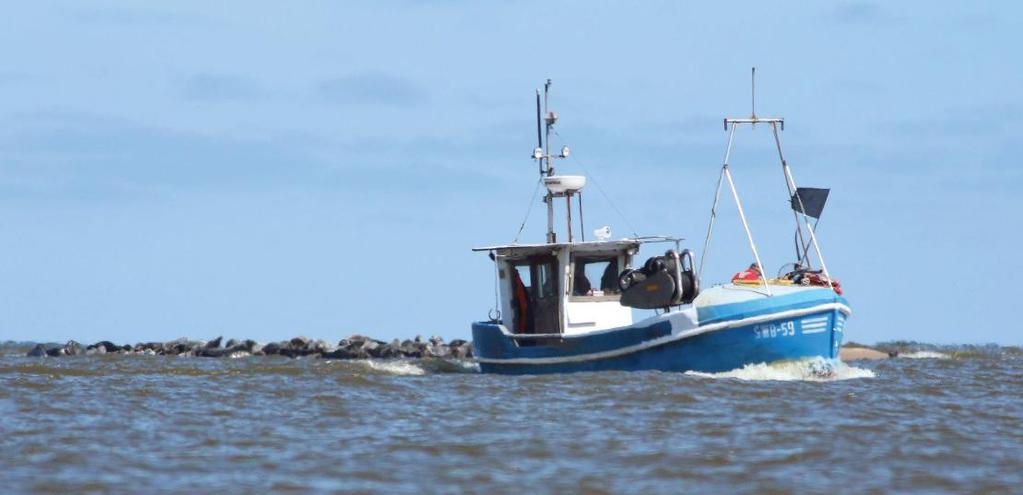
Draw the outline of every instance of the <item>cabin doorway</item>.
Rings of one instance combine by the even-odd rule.
[[[553,256],[536,257],[530,261],[534,282],[533,286],[534,292],[534,333],[561,333],[559,311],[560,300],[558,287],[557,262]]]
[[[560,288],[556,258],[552,256],[534,256],[522,263],[514,265],[513,293],[512,297],[515,310],[515,320],[513,327],[516,333],[536,334],[541,333],[561,333],[560,322]]]

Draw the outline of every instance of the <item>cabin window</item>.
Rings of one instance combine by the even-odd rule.
[[[556,295],[556,290],[554,280],[553,263],[541,263],[536,266],[539,292],[538,291],[538,296],[542,298],[550,297]]]
[[[513,284],[522,283],[522,288],[529,294],[531,278],[530,273],[530,265],[518,265],[513,267],[514,271],[515,271],[517,276],[517,281],[513,278]]]
[[[591,257],[577,257],[574,261],[574,273],[572,281],[572,296],[611,296],[618,295],[620,291],[618,283],[618,256]]]

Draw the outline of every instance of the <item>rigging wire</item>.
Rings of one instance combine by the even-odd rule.
[[[628,219],[604,190],[594,176],[582,163],[576,156],[575,153],[569,156],[574,162],[582,168],[584,172],[594,184],[598,190],[628,227],[632,232],[634,237],[639,237],[637,231]],[[564,142],[564,138],[559,134],[557,130],[553,130],[555,135]]]
[[[530,200],[528,208],[512,243],[513,244],[517,243],[521,234],[522,233],[532,211],[541,184],[543,180],[542,176],[537,182],[532,195],[532,199]]]

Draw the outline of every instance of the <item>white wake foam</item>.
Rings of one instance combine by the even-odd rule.
[[[475,372],[477,373],[481,371],[480,368],[479,363],[475,361],[465,360],[458,360],[454,361],[460,368],[470,372]]]
[[[371,369],[395,375],[401,375],[414,376],[426,374],[426,370],[408,361],[390,360],[381,361],[373,360],[365,360],[365,362]]]
[[[952,357],[947,354],[942,353],[934,351],[915,351],[917,352],[904,353],[906,354],[900,353],[896,356],[899,358],[916,359],[948,359]]]
[[[690,371],[684,374],[708,378],[726,378],[747,381],[810,381],[821,382],[876,377],[873,371],[848,365],[838,360],[828,360],[821,358],[810,358],[810,359],[751,364],[735,370],[715,373],[709,373]]]

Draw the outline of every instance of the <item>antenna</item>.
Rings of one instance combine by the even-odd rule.
[[[547,176],[551,176],[554,172],[551,163],[551,159],[549,151],[549,143],[551,130],[558,118],[556,113],[548,110],[549,89],[552,85],[552,80],[548,78],[544,86],[544,119],[546,126],[545,125],[544,155],[546,163],[546,172]]]
[[[538,143],[537,147],[534,151],[534,158],[538,160],[539,172],[542,177],[544,175],[543,162],[538,155],[543,152],[543,141],[541,127],[541,109],[540,92],[538,88],[536,91],[536,103],[537,131]]]
[[[751,118],[756,121],[755,102],[755,74],[756,68],[752,66],[751,77],[751,98],[752,102],[751,107],[752,108],[751,113]]]
[[[783,132],[784,128],[784,118],[764,118],[758,117],[755,110],[756,96],[756,87],[755,83],[756,79],[756,67],[751,67],[751,115],[747,118],[724,118],[724,130],[728,132],[729,125],[744,124],[749,124],[754,127],[758,123],[767,123],[773,126],[777,125]]]

